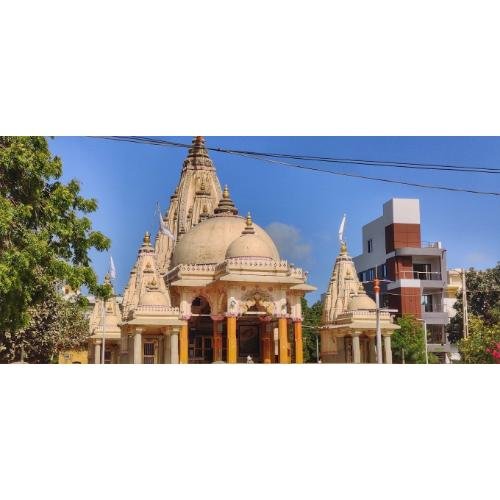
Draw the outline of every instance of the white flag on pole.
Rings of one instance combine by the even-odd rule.
[[[344,214],[340,225],[338,234],[339,238],[339,241],[341,244],[344,243],[344,231],[346,219],[346,214]]]
[[[160,232],[164,235],[170,238],[175,241],[175,237],[169,229],[163,219],[160,208],[159,203],[157,203],[156,210],[158,214],[159,218],[160,226]]]
[[[109,270],[110,278],[112,279],[116,279],[116,270],[112,256],[110,256],[110,265]]]

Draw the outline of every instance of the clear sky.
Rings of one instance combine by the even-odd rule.
[[[283,257],[309,271],[309,282],[318,287],[318,292],[308,296],[310,302],[317,299],[326,287],[338,249],[337,234],[342,214],[347,213],[346,238],[351,256],[361,252],[361,227],[382,214],[382,204],[393,197],[419,198],[421,207],[422,239],[426,241],[441,241],[448,252],[448,267],[492,267],[500,258],[500,197],[485,196],[424,189],[344,177],[289,168],[240,157],[215,152],[211,153],[221,184],[228,184],[234,201],[241,214],[251,211],[254,221],[272,233]],[[75,177],[81,182],[83,195],[98,199],[99,210],[91,216],[95,227],[112,239],[111,251],[117,270],[116,291],[122,293],[146,229],[156,236],[158,221],[153,212],[158,200],[164,212],[179,179],[181,167],[187,151],[182,149],[125,143],[80,137],[57,137],[49,140],[51,151],[63,159],[65,181]],[[206,137],[207,146],[246,150],[394,161],[443,163],[467,166],[500,167],[500,137]],[[500,175],[415,171],[378,167],[319,164],[322,168],[434,184],[472,188],[489,191],[500,191]],[[109,264],[109,255],[92,252],[92,258],[96,272],[102,280]],[[167,137],[171,140],[190,143],[192,137]]]

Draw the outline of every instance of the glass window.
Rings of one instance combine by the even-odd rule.
[[[369,239],[367,243],[368,249],[368,253],[372,253],[373,249],[373,243],[372,239]]]

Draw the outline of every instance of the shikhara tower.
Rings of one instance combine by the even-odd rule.
[[[183,163],[180,179],[178,185],[170,199],[169,207],[163,218],[168,228],[177,240],[199,222],[212,215],[222,196],[221,186],[217,176],[215,167],[206,150],[203,137],[197,136],[194,140],[186,158]],[[158,269],[164,275],[169,269],[172,254],[175,244],[174,240],[159,231],[156,238],[155,247]]]

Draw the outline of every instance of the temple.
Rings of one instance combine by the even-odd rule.
[[[240,215],[227,187],[222,191],[213,163],[209,157],[202,137],[196,137],[183,164],[180,179],[153,245],[149,233],[145,234],[125,289],[121,309],[114,298],[104,303],[97,300],[91,317],[90,362],[147,364],[166,363],[211,363],[215,362],[238,363],[250,361],[256,363],[303,363],[301,297],[316,288],[307,283],[305,272],[282,259],[271,237],[253,221],[250,213],[244,217]]]
[[[320,332],[321,340],[321,361],[328,363],[377,363],[376,340],[376,304],[366,293],[363,284],[359,281],[353,260],[348,253],[346,244],[342,242],[339,254],[336,259],[324,301]],[[381,334],[383,339],[382,358],[384,363],[392,363],[391,334],[400,327],[394,323],[390,312],[381,310],[379,314]]]

